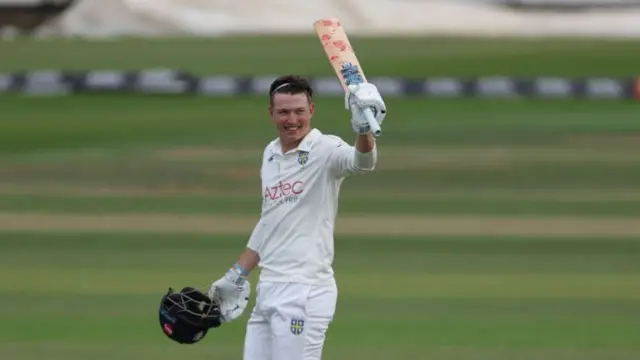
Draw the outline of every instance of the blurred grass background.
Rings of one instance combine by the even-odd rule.
[[[426,219],[480,219],[499,227],[521,219],[554,220],[547,236],[529,234],[539,229],[520,227],[517,236],[487,236],[487,229],[452,227],[450,235],[437,234],[431,228],[395,229],[394,236],[370,236],[339,225],[336,240],[336,268],[340,294],[336,320],[328,334],[324,359],[378,360],[401,356],[442,360],[636,359],[640,357],[640,238],[640,187],[640,107],[632,101],[452,99],[411,98],[388,98],[389,114],[380,143],[380,163],[377,172],[345,181],[340,204],[341,219],[375,215],[389,218],[372,226],[393,228],[395,222],[408,216]],[[113,95],[42,98],[1,95],[0,100],[0,294],[4,325],[0,330],[0,349],[5,359],[167,359],[182,356],[240,359],[246,318],[213,332],[197,346],[177,347],[164,338],[157,323],[157,305],[167,287],[206,286],[225,271],[245,245],[260,204],[259,166],[262,149],[276,135],[267,117],[267,97],[222,98]],[[179,68],[198,74],[271,75],[285,73],[333,76],[316,38],[235,38],[210,40],[105,41],[58,40],[1,42],[0,72],[40,69],[106,69]],[[353,43],[369,76],[636,76],[640,56],[638,41],[423,39],[354,39]],[[249,224],[227,234],[166,233],[126,226],[97,231],[75,230],[74,215],[112,215],[173,214],[177,225],[196,215],[210,216],[213,222],[237,217]],[[323,131],[350,140],[353,135],[340,98],[320,97],[314,124]],[[594,236],[571,236],[567,220],[613,223]],[[54,215],[67,215],[61,229],[49,229],[40,224]],[[623,217],[629,229],[615,229],[615,221]]]
[[[20,39],[3,43],[3,60],[0,64],[0,71],[18,71],[32,69],[53,69],[85,70],[89,68],[120,69],[135,69],[157,67],[183,69],[199,75],[212,74],[253,75],[292,73],[332,76],[332,70],[317,38],[312,36],[228,36],[221,38],[184,38],[177,41],[163,38],[114,40],[46,39],[35,41]],[[349,36],[364,69],[369,76],[404,76],[411,77],[434,76],[488,76],[492,75],[517,76],[632,76],[638,75],[637,64],[640,53],[635,39],[596,40],[590,39],[537,38],[527,39],[502,37],[498,39],[449,37],[379,38]],[[37,53],[48,56],[32,56]]]

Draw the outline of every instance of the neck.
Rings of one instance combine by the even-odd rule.
[[[286,143],[281,140],[282,146],[282,150],[283,154],[297,147],[298,147],[302,140],[302,139]]]
[[[299,145],[304,139],[311,131],[311,129],[310,129],[298,140],[293,141],[289,142],[285,142],[282,138],[280,138],[281,146],[283,154],[299,146]]]

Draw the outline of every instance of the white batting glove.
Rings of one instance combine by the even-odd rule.
[[[370,126],[363,110],[367,108],[371,109],[377,123],[381,126],[386,114],[386,106],[376,86],[370,83],[363,83],[358,85],[349,85],[348,90],[345,95],[345,108],[351,111],[351,121],[353,130],[358,134],[362,135],[371,131]]]
[[[251,291],[250,282],[239,274],[233,269],[229,269],[225,275],[220,279],[212,283],[207,294],[213,301],[219,301],[222,318],[222,322],[228,323],[238,318],[245,310],[248,304]]]

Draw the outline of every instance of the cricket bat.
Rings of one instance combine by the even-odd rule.
[[[333,18],[324,18],[314,22],[314,27],[329,60],[346,93],[348,85],[367,82],[366,78],[345,31],[339,19]],[[376,121],[371,110],[367,108],[364,113],[368,120],[372,133],[376,136],[380,136],[382,132],[380,127]]]

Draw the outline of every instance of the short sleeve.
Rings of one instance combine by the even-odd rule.
[[[247,247],[252,250],[259,254],[260,253],[260,249],[262,245],[263,235],[263,223],[262,219],[260,219],[254,228],[247,244]]]
[[[327,143],[329,155],[328,160],[330,171],[337,177],[347,177],[353,174],[370,172],[374,170],[377,157],[377,148],[374,147],[373,151],[365,154],[359,153],[355,147],[347,143],[342,139],[336,136],[328,135],[328,139]]]

